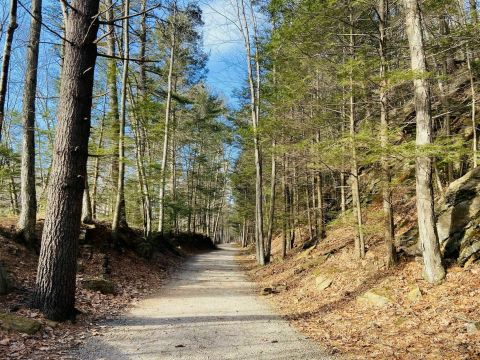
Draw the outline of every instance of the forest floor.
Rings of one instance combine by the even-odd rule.
[[[391,270],[386,269],[383,259],[384,247],[380,236],[368,236],[366,260],[354,260],[353,249],[353,228],[338,223],[329,229],[328,237],[313,248],[303,250],[300,240],[284,261],[280,258],[281,238],[275,238],[273,262],[264,268],[256,266],[253,249],[246,250],[239,259],[259,288],[270,288],[274,292],[265,296],[273,306],[301,332],[347,358],[357,359],[480,359],[480,264],[474,264],[465,269],[450,264],[446,279],[441,285],[433,286],[422,280],[420,259],[402,257],[400,264]],[[366,212],[368,218],[367,225],[373,223],[381,208],[372,206]]]
[[[127,315],[103,323],[103,330],[93,336],[73,354],[73,358],[86,360],[109,359],[121,360],[134,359],[176,360],[225,359],[318,360],[332,358],[328,354],[313,342],[298,333],[253,292],[253,285],[241,270],[235,259],[240,249],[231,245],[222,245],[219,250],[197,255],[182,265],[169,282],[156,295],[137,303]]]
[[[77,278],[76,308],[80,311],[75,322],[56,323],[47,320],[36,310],[28,305],[32,296],[35,280],[38,258],[35,252],[10,239],[8,235],[15,223],[15,219],[3,219],[0,223],[0,232],[7,236],[0,236],[0,260],[14,280],[15,290],[8,295],[0,297],[0,313],[9,313],[38,321],[42,324],[40,330],[32,335],[22,334],[15,331],[8,331],[0,327],[0,359],[70,359],[69,349],[82,343],[90,336],[96,334],[101,330],[100,321],[113,318],[124,313],[139,301],[158,291],[179,265],[185,261],[186,256],[175,256],[170,253],[156,253],[148,261],[130,250],[116,251],[108,251],[110,263],[111,273],[108,278],[115,284],[116,295],[107,295],[82,288],[82,280],[97,277],[102,273],[103,253],[96,249],[82,249],[80,256],[80,266]]]

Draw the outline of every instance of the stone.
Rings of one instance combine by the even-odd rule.
[[[46,319],[45,324],[51,328],[52,328],[52,329],[57,327],[59,323],[55,321],[51,320]]]
[[[409,287],[409,290],[406,296],[407,300],[411,303],[413,304],[419,301],[422,297],[422,293],[418,285],[416,284],[414,284]]]
[[[86,279],[82,281],[82,287],[85,289],[100,292],[103,294],[111,294],[115,295],[116,293],[115,284],[111,281],[106,279],[98,278],[89,278],[91,279]]]
[[[321,275],[320,275],[315,278],[316,289],[319,291],[322,291],[330,287],[333,282],[333,279],[327,276]]]
[[[468,322],[466,325],[466,329],[467,333],[471,334],[474,333],[478,333],[476,332],[480,331],[480,321],[476,321],[478,322]]]
[[[30,335],[32,335],[39,331],[41,327],[41,323],[35,320],[19,316],[6,313],[0,313],[0,326],[7,330],[12,330]]]
[[[262,296],[266,296],[272,294],[273,292],[273,288],[269,287],[266,287],[262,289],[260,293]]]
[[[439,210],[437,213],[437,228],[442,252],[447,257],[456,258],[458,263],[463,266],[472,256],[478,256],[480,253],[480,169],[478,167],[450,184],[440,204]]]
[[[389,292],[387,289],[380,288],[376,288],[368,291],[356,299],[359,302],[379,307],[383,307],[393,302],[393,301]]]

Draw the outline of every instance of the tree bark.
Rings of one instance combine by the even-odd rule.
[[[71,6],[77,10],[69,14],[66,32],[67,43],[61,81],[57,125],[49,190],[41,248],[38,266],[34,302],[44,313],[47,318],[59,321],[74,317],[76,265],[83,193],[85,184],[91,114],[93,81],[97,49],[95,41],[98,29],[98,21],[94,20],[99,8],[99,0],[84,1],[80,0],[71,0]]]
[[[287,183],[287,177],[286,173],[287,169],[286,164],[286,156],[284,152],[283,157],[283,174],[282,178],[283,206],[282,232],[282,251],[281,255],[283,260],[286,257],[289,226],[289,197]]]
[[[5,295],[9,293],[10,287],[10,286],[7,273],[4,269],[1,263],[0,265],[0,295]]]
[[[247,73],[249,86],[251,119],[253,131],[253,135],[256,177],[255,184],[255,231],[257,262],[260,265],[265,265],[265,255],[263,229],[263,181],[262,160],[260,146],[260,141],[258,132],[259,110],[260,91],[259,86],[259,69],[258,54],[253,52],[250,35],[250,23],[247,19],[244,0],[240,0],[240,4],[237,2],[238,19],[240,23],[246,52]],[[254,61],[256,66],[256,72],[257,78],[254,77],[252,61]],[[253,14],[253,6],[250,0],[250,9]],[[257,53],[258,47],[255,48]],[[256,39],[256,34],[253,35]]]
[[[88,181],[88,173],[85,178],[85,186],[82,203],[82,222],[85,224],[91,224],[93,221],[93,216],[92,205],[89,188]]]
[[[115,243],[117,239],[120,227],[127,227],[125,207],[124,184],[125,186],[125,133],[127,106],[127,88],[128,82],[129,60],[129,18],[130,0],[124,0],[124,9],[123,14],[124,18],[123,23],[123,58],[122,85],[120,111],[121,109],[120,118],[118,144],[118,158],[119,162],[118,167],[118,173],[116,197],[112,226],[112,233]]]
[[[416,118],[416,142],[418,154],[416,158],[416,176],[417,210],[419,233],[419,240],[422,248],[423,258],[423,277],[430,283],[439,283],[444,279],[445,273],[441,257],[435,221],[433,188],[432,181],[432,158],[422,153],[428,145],[432,144],[432,127],[431,104],[428,81],[425,77],[426,70],[426,63],[421,18],[421,11],[417,0],[404,0],[406,9],[406,26],[411,58],[411,67],[416,76],[414,83]]]
[[[169,135],[169,131],[171,107],[172,99],[173,75],[175,59],[176,43],[176,1],[173,6],[173,12],[171,40],[171,46],[169,64],[166,107],[165,113],[164,132],[164,137],[161,170],[161,179],[159,199],[159,218],[158,231],[162,234],[164,230],[165,206],[166,175],[168,155]]]
[[[354,214],[356,220],[357,230],[357,234],[355,242],[356,257],[363,259],[365,256],[365,245],[363,231],[363,223],[361,207],[359,184],[359,177],[357,160],[356,137],[356,115],[355,92],[353,79],[353,75],[351,72],[349,81],[350,91],[350,99],[349,103],[350,107],[350,130],[351,152],[351,174],[350,179],[351,183],[352,199]],[[350,55],[353,60],[355,55],[354,22],[352,12],[350,15]]]
[[[265,251],[265,262],[268,263],[270,262],[271,254],[272,243],[275,214],[276,190],[276,178],[277,174],[276,165],[276,159],[275,155],[276,147],[276,142],[274,138],[272,141],[271,168],[271,179],[270,190],[271,194],[270,201],[269,218],[268,231],[266,240]]]
[[[387,149],[389,140],[388,135],[389,126],[387,85],[386,72],[387,61],[386,48],[387,35],[386,34],[388,11],[388,0],[379,0],[378,6],[379,20],[379,28],[380,76],[381,81],[379,94],[380,106],[380,140],[383,153],[381,163],[383,174],[382,194],[383,200],[383,209],[385,245],[386,253],[385,257],[387,267],[393,266],[396,262],[396,252],[394,242],[394,223],[392,203],[391,182],[391,171],[388,159]]]
[[[9,24],[6,33],[6,37],[4,46],[2,67],[0,77],[0,143],[2,140],[2,135],[3,125],[5,117],[5,109],[6,97],[8,85],[8,78],[11,54],[12,45],[14,33],[18,26],[17,21],[17,0],[10,0],[9,17]]]
[[[96,156],[94,164],[94,169],[92,189],[92,197],[91,195],[92,203],[92,215],[93,219],[97,219],[97,199],[98,185],[100,166],[100,156]],[[99,137],[97,147],[97,151],[103,149],[103,143],[105,120],[105,116],[102,116],[102,120],[101,120]]]
[[[124,194],[123,192],[118,195],[118,190],[120,166],[120,150],[119,146],[120,142],[121,123],[118,99],[117,80],[117,61],[109,58],[107,68],[107,80],[109,96],[109,118],[112,137],[112,154],[111,177],[112,200],[111,205],[113,210],[114,218],[118,198],[120,195],[120,207],[117,214],[119,223],[117,227],[127,227]],[[109,23],[106,30],[110,33],[107,39],[107,54],[110,56],[115,56],[116,45],[115,44],[115,24]],[[111,0],[106,0],[105,5],[106,9],[107,21],[114,21],[114,6]],[[112,224],[117,220],[112,218]]]
[[[42,15],[42,0],[32,0],[31,5],[31,14],[30,35],[27,53],[27,66],[23,99],[23,112],[22,116],[23,134],[21,168],[21,211],[17,227],[19,232],[27,244],[33,244],[35,237],[35,231],[37,204],[36,196],[35,171],[35,98],[37,87],[37,74]]]

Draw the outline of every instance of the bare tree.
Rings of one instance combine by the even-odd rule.
[[[433,189],[432,182],[432,158],[424,153],[426,147],[432,143],[432,122],[430,93],[428,81],[425,76],[426,70],[426,64],[423,34],[421,20],[421,12],[418,0],[404,0],[406,11],[406,27],[410,50],[411,62],[411,67],[416,76],[414,83],[416,118],[416,143],[418,154],[416,158],[416,184],[419,237],[423,255],[423,276],[429,283],[439,283],[445,276],[445,271],[442,264],[437,231],[435,222]]]
[[[41,248],[38,266],[34,304],[43,311],[46,317],[53,320],[65,320],[74,316],[77,250],[82,206],[82,199],[85,183],[90,127],[94,72],[97,53],[96,39],[98,28],[98,20],[99,0],[72,0],[71,7],[76,10],[69,13],[67,23],[64,65],[62,71],[57,125],[49,190]]]
[[[125,174],[125,133],[127,106],[127,90],[128,82],[129,60],[129,18],[130,0],[124,0],[124,9],[123,14],[124,18],[123,23],[123,61],[122,84],[121,96],[119,133],[118,142],[118,158],[119,160],[117,184],[116,199],[112,224],[112,232],[114,239],[116,238],[120,227],[126,225],[125,202],[124,192]]]
[[[14,33],[18,26],[17,21],[17,0],[10,0],[9,19],[9,24],[6,32],[7,34],[6,36],[3,54],[3,62],[0,77],[0,142],[2,139],[2,130],[5,117],[5,106],[8,83],[8,78],[10,61],[12,45]]]
[[[253,132],[256,176],[255,187],[256,196],[255,205],[255,220],[256,218],[255,231],[257,262],[261,265],[265,265],[265,256],[263,226],[263,179],[262,160],[258,127],[259,125],[260,103],[260,64],[258,55],[258,36],[255,16],[253,6],[253,2],[249,0],[249,5],[251,17],[251,24],[248,19],[246,13],[246,6],[244,0],[237,0],[237,14],[240,27],[244,42],[246,53],[246,58],[250,98],[250,103],[251,117]],[[252,25],[253,25],[253,45],[251,40]]]
[[[349,98],[350,118],[350,126],[351,158],[351,173],[350,177],[354,214],[357,225],[357,235],[355,241],[355,246],[356,256],[359,258],[364,258],[365,254],[365,246],[363,230],[363,222],[360,197],[359,178],[356,143],[356,133],[357,119],[355,99],[355,91],[352,69],[349,78],[349,86],[350,94]],[[354,20],[353,9],[350,8],[350,41],[349,45],[351,58],[355,59],[355,39],[354,28],[355,24]]]
[[[32,0],[31,5],[31,12],[33,16],[31,17],[30,36],[27,53],[27,67],[25,81],[23,100],[23,113],[22,117],[23,131],[22,156],[21,173],[21,211],[18,223],[18,230],[21,234],[27,243],[31,243],[35,237],[35,231],[37,204],[36,195],[35,172],[35,98],[37,86],[37,74],[42,15],[42,0]]]
[[[385,231],[384,229],[385,238],[386,256],[387,268],[396,263],[396,256],[394,242],[394,224],[392,203],[391,182],[391,171],[386,152],[388,144],[388,131],[389,127],[388,108],[387,83],[386,76],[387,59],[386,50],[387,35],[386,35],[388,11],[388,0],[379,0],[378,4],[379,24],[379,42],[380,64],[380,87],[379,91],[380,105],[380,139],[384,154],[382,158],[383,182],[382,187],[384,221]]]
[[[166,176],[168,154],[170,118],[171,116],[172,92],[173,86],[173,75],[175,60],[176,44],[177,40],[176,25],[176,16],[177,8],[176,1],[173,4],[173,14],[171,22],[171,35],[170,54],[168,76],[167,93],[164,128],[164,137],[161,168],[161,179],[159,199],[159,218],[158,231],[162,234],[164,229],[165,207]]]

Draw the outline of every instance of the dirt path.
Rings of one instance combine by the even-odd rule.
[[[142,301],[126,317],[107,323],[106,332],[101,336],[92,337],[77,352],[74,357],[86,360],[95,359],[113,359],[117,360],[132,359],[199,359],[210,359],[214,360],[233,359],[249,360],[254,359],[329,359],[315,344],[296,332],[253,293],[252,285],[241,271],[235,261],[236,248],[224,244],[220,250],[196,256],[183,267],[156,297]]]

